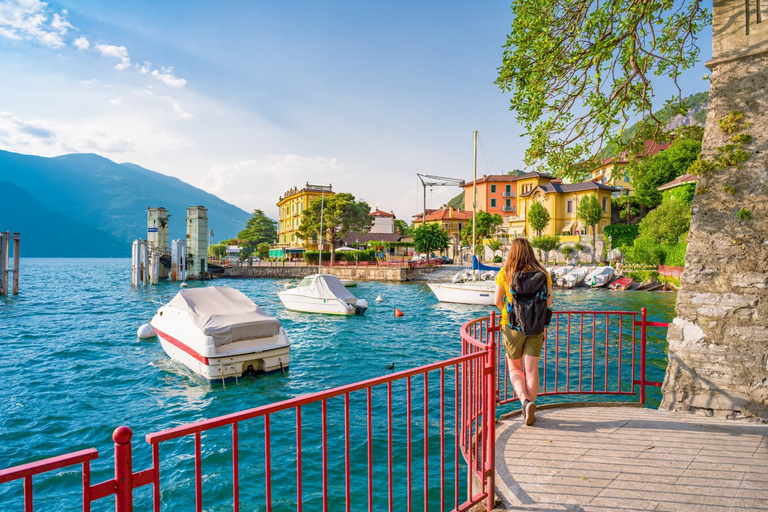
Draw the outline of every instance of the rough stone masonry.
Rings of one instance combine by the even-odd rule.
[[[721,131],[719,122],[733,111],[740,111],[749,125],[745,130],[754,139],[742,148],[749,152],[749,158],[739,165],[702,174],[699,179],[693,206],[685,270],[678,295],[677,316],[668,334],[670,360],[663,387],[662,409],[666,409],[732,418],[743,417],[768,420],[768,2],[715,0],[713,8],[713,60],[707,63],[712,73],[708,111],[701,157],[713,157],[727,144],[730,137]]]

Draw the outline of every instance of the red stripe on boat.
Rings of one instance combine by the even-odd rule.
[[[154,327],[155,332],[163,339],[168,342],[180,349],[194,358],[198,361],[206,365],[209,365],[209,361],[207,357],[203,356],[192,349],[180,341]]]

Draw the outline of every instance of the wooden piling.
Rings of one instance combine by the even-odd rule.
[[[10,289],[13,294],[19,294],[19,288],[20,250],[20,233],[0,232],[0,295],[7,295]],[[10,253],[11,255],[11,247],[13,252],[13,264],[11,267]],[[13,245],[10,244],[13,240]]]

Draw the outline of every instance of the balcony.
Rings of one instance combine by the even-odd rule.
[[[515,198],[516,196],[516,192],[514,191],[504,191],[502,195],[502,197],[507,198]]]
[[[516,207],[514,206],[503,206],[502,211],[505,212],[514,212],[516,211]]]

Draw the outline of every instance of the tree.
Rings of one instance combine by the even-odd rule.
[[[496,84],[504,91],[512,93],[510,107],[531,138],[524,162],[529,165],[541,163],[566,178],[574,169],[573,164],[583,160],[606,143],[618,143],[631,116],[642,114],[648,124],[660,131],[665,122],[655,116],[652,109],[653,88],[650,80],[653,75],[671,78],[676,86],[681,73],[695,65],[698,59],[697,34],[711,23],[711,17],[702,0],[615,0],[608,2],[593,0],[517,0],[512,3],[513,27],[504,47],[502,62]],[[667,106],[677,112],[685,110],[680,93],[667,102]]]
[[[560,250],[564,257],[566,261],[567,262],[571,257],[575,250],[573,246],[567,245],[563,246],[562,246]]]
[[[407,232],[408,234],[409,227],[406,221],[399,219],[394,219],[394,231],[401,236],[406,236]]]
[[[577,217],[583,222],[585,226],[591,226],[592,230],[592,263],[595,263],[596,259],[596,226],[602,218],[604,213],[596,195],[587,195],[580,200],[577,207]]]
[[[428,255],[436,251],[442,251],[448,248],[450,240],[448,233],[437,223],[427,223],[416,228],[413,235],[415,248],[417,252],[425,253]]]
[[[215,258],[224,258],[226,255],[226,245],[222,244],[215,244],[208,247],[208,256]]]
[[[269,256],[270,244],[265,242],[261,242],[263,243],[258,244],[256,248],[256,253],[259,258],[263,259],[267,259]]]
[[[543,205],[537,201],[530,206],[528,213],[528,221],[532,229],[533,229],[537,236],[540,235],[542,230],[549,224],[551,217],[549,213]]]
[[[268,217],[259,209],[255,209],[252,215],[246,223],[245,228],[238,233],[238,239],[247,241],[250,246],[254,247],[263,242],[270,243],[274,243],[277,238],[277,222]]]
[[[548,264],[549,251],[556,250],[560,247],[561,244],[559,235],[546,235],[533,238],[531,242],[531,246],[542,251],[544,255],[545,265]]]
[[[701,151],[701,141],[682,139],[672,144],[669,148],[641,162],[635,166],[630,166],[630,172],[635,190],[635,194],[639,202],[648,208],[655,208],[662,202],[662,194],[657,188],[686,173],[691,164],[697,159]]]
[[[663,201],[660,206],[652,211],[641,221],[639,226],[640,232],[639,236],[640,238],[668,244],[673,244],[678,242],[678,237],[682,235],[688,231],[690,227],[691,212],[690,205],[683,201],[677,200]]]
[[[484,211],[478,211],[475,216],[475,227],[476,239],[473,244],[472,237],[472,223],[468,222],[462,229],[461,233],[462,241],[467,245],[479,245],[477,241],[494,236],[496,234],[497,228],[503,224],[503,218],[497,214],[492,215]]]
[[[501,240],[500,240],[496,238],[489,240],[488,245],[487,243],[488,248],[492,251],[493,256],[495,256],[497,251],[501,249],[503,244]]]
[[[321,202],[322,204],[322,224],[323,238],[329,241],[331,246],[330,264],[335,263],[335,246],[351,231],[368,232],[374,222],[374,218],[370,213],[370,207],[365,201],[356,201],[354,196],[349,193],[338,193],[324,198],[316,197],[303,212],[301,223],[297,232],[301,238],[308,239],[321,234]]]
[[[612,199],[612,205],[618,209],[620,219],[624,219],[628,225],[636,223],[639,219],[640,213],[641,213],[639,208],[640,202],[636,196],[631,195],[629,196],[620,196]]]

